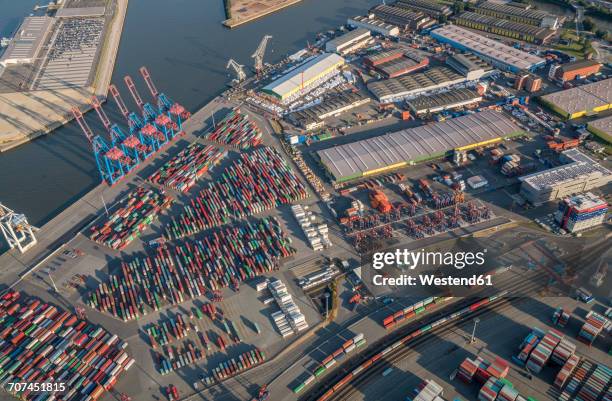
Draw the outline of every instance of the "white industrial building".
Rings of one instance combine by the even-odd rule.
[[[363,28],[378,33],[382,35],[391,37],[395,37],[399,35],[399,27],[389,24],[388,24],[383,21],[376,19],[372,13],[371,15],[367,16],[358,16],[351,18],[349,18],[347,22],[349,26],[359,28]]]
[[[371,34],[370,30],[363,28],[357,28],[331,40],[326,43],[325,48],[327,52],[334,52],[343,55],[353,52],[367,45],[371,39]]]
[[[543,171],[520,177],[521,185],[520,194],[531,203],[537,205],[550,201],[581,193],[589,190],[607,185],[612,179],[612,173],[606,168],[576,149],[573,149],[562,152],[561,158],[566,164]]]

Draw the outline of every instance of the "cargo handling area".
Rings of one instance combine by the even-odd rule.
[[[612,306],[610,299],[610,101],[611,69],[597,59],[581,63],[552,48],[567,34],[563,18],[522,3],[497,4],[484,1],[468,5],[432,0],[400,0],[345,17],[347,24],[318,34],[306,47],[273,63],[264,63],[267,46],[274,46],[273,35],[265,34],[252,56],[254,69],[248,70],[236,59],[228,59],[229,88],[198,110],[188,110],[173,92],[173,83],[155,79],[155,68],[138,67],[102,92],[70,105],[74,125],[88,141],[100,183],[39,228],[32,225],[18,205],[0,205],[0,233],[11,249],[0,255],[0,379],[2,397],[33,401],[158,400],[355,401],[359,400],[612,401]],[[376,265],[375,255],[399,252],[480,256],[478,264],[434,263]],[[100,31],[104,13],[89,0],[71,1],[84,6],[58,12],[68,30],[73,18],[97,19],[85,24],[90,33]],[[459,285],[405,285],[400,279],[413,272],[431,277],[431,282]],[[105,101],[112,102],[120,113],[111,113]],[[50,85],[43,75],[38,85]]]

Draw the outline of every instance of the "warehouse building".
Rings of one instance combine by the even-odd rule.
[[[347,54],[366,46],[371,41],[371,33],[368,29],[362,28],[357,28],[331,40],[326,43],[325,48],[327,52],[334,52],[343,55]]]
[[[605,220],[608,210],[608,203],[603,199],[589,192],[589,193],[577,195],[563,199],[560,203],[558,211],[555,214],[555,220],[559,223],[560,227],[571,233],[577,232],[603,224]]]
[[[429,59],[421,51],[410,49],[407,50],[396,49],[375,54],[364,59],[364,64],[369,67],[379,72],[387,78],[393,78],[425,68],[429,65]]]
[[[356,107],[369,103],[372,99],[360,93],[347,92],[327,97],[322,102],[317,105],[289,114],[288,119],[294,124],[308,130],[319,128],[324,125],[323,119],[338,115]]]
[[[486,1],[477,5],[474,9],[476,13],[525,24],[556,30],[560,25],[559,18],[552,14],[543,11],[530,9],[524,9],[517,7]]]
[[[612,78],[584,85],[561,91],[551,93],[539,98],[541,102],[562,116],[567,119],[572,119],[594,114],[607,110],[612,106]]]
[[[0,59],[0,65],[5,67],[11,64],[22,64],[33,63],[48,35],[54,19],[46,16],[34,16],[32,17],[26,17],[20,25]]]
[[[612,115],[607,117],[595,120],[588,123],[587,128],[588,131],[597,136],[608,143],[608,144],[612,144]]]
[[[446,110],[476,104],[482,101],[482,96],[472,89],[464,88],[457,88],[441,93],[429,95],[421,95],[407,102],[408,107],[417,115],[421,115],[431,113],[435,113]]]
[[[324,53],[292,70],[280,78],[262,88],[263,92],[278,99],[282,102],[288,102],[298,97],[316,87],[338,73],[340,67],[345,64],[345,60],[341,57],[334,53]]]
[[[372,82],[367,84],[368,90],[382,103],[401,101],[414,96],[425,92],[448,87],[465,82],[466,78],[447,67],[435,67],[423,72],[389,79]]]
[[[399,35],[399,27],[385,22],[375,18],[372,14],[368,16],[358,16],[348,19],[347,24],[352,27],[363,28],[382,35],[390,37],[395,37]]]
[[[550,29],[521,23],[497,18],[472,12],[465,12],[454,18],[454,22],[459,25],[478,30],[498,35],[509,37],[514,39],[542,44],[550,40],[556,32]]]
[[[487,63],[473,54],[469,53],[458,53],[447,57],[446,64],[454,69],[466,77],[468,81],[477,80],[481,78],[494,69]]]
[[[394,6],[410,10],[418,11],[422,12],[437,20],[441,15],[448,16],[452,15],[452,9],[448,5],[439,3],[434,0],[400,0],[393,4]]]
[[[506,115],[491,110],[487,110],[438,123],[411,128],[322,150],[317,152],[322,164],[338,183],[340,182],[380,173],[428,160],[442,157],[454,150],[468,150],[498,142],[504,138],[524,134]]]
[[[606,168],[576,149],[571,149],[561,153],[561,160],[566,164],[543,171],[527,175],[519,178],[521,185],[520,193],[526,200],[535,205],[562,198],[594,189],[608,184],[612,179],[612,173]]]
[[[567,63],[560,66],[554,72],[554,78],[561,80],[562,82],[574,80],[578,77],[584,78],[597,73],[600,71],[602,65],[598,62],[594,60],[578,60],[573,62]]]
[[[464,51],[473,53],[494,66],[499,69],[516,73],[525,70],[532,71],[544,65],[546,60],[518,49],[508,46],[502,43],[456,25],[446,25],[431,32],[432,37],[442,43],[446,43],[455,48]]]
[[[381,4],[374,7],[370,11],[375,17],[385,22],[399,27],[404,30],[420,30],[428,27],[434,24],[434,22],[429,16],[422,12],[403,9],[398,7]]]

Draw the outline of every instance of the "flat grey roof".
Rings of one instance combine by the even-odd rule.
[[[459,117],[438,123],[419,126],[319,151],[317,153],[323,163],[337,180],[357,175],[368,171],[382,168],[403,162],[419,160],[454,149],[513,134],[521,130],[503,113],[487,110],[481,112]]]
[[[482,97],[474,90],[466,88],[458,88],[456,89],[452,89],[446,92],[432,95],[422,95],[408,101],[408,104],[416,110],[424,110],[442,107],[472,100],[482,99]]]
[[[481,9],[485,10],[489,10],[509,15],[537,20],[542,20],[545,18],[559,18],[555,15],[540,10],[528,9],[524,9],[516,7],[486,1],[476,6],[476,10]]]
[[[612,115],[607,117],[606,117],[595,120],[588,123],[588,126],[599,130],[603,132],[612,137]]]
[[[490,27],[504,29],[529,35],[541,40],[545,40],[554,34],[554,31],[546,28],[511,21],[467,11],[457,16],[456,18],[489,26]]]
[[[542,96],[542,99],[552,104],[566,112],[572,114],[584,111],[589,111],[602,106],[612,103],[612,78],[576,87]]]
[[[544,63],[546,61],[539,57],[515,48],[506,45],[502,43],[456,25],[446,25],[432,31],[432,35],[436,35],[450,41],[460,44],[471,51],[491,58],[520,69],[529,69],[536,65]]]
[[[421,89],[425,90],[448,82],[449,84],[456,81],[465,79],[464,77],[448,67],[434,67],[421,73],[417,73],[405,76],[372,82],[367,85],[368,89],[379,99],[383,98],[390,95],[400,95],[405,92]]]
[[[363,28],[357,28],[355,29],[335,38],[331,40],[326,43],[326,47],[333,47],[337,48],[350,43],[357,40],[370,36],[370,30]]]
[[[55,15],[57,18],[78,17],[95,17],[104,16],[105,12],[105,7],[104,6],[100,7],[85,7],[67,8],[65,7],[58,10]]]

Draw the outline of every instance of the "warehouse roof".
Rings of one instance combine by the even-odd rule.
[[[464,77],[451,69],[447,67],[435,67],[423,72],[395,78],[372,82],[367,85],[368,89],[379,99],[391,95],[400,95],[405,92],[415,91],[419,89],[426,90],[446,83],[451,84],[465,79]]]
[[[382,61],[380,60],[386,61],[391,58],[399,58],[403,56],[403,50],[398,48],[393,49],[369,55],[364,58],[369,61],[372,65],[376,65]]]
[[[584,111],[589,111],[595,108],[604,106],[612,103],[612,78],[585,85],[580,86],[565,90],[552,93],[541,97],[543,100],[557,107],[571,115],[572,114]]]
[[[317,152],[322,162],[337,180],[357,175],[369,171],[384,168],[399,163],[420,160],[458,148],[499,138],[520,132],[519,128],[507,117],[501,113],[489,110],[460,117],[438,123],[411,128],[323,150]]]
[[[452,11],[448,5],[439,3],[434,0],[399,0],[394,4],[399,7],[403,7],[415,9],[424,9],[434,11],[438,13],[450,14]]]
[[[17,30],[15,35],[0,59],[0,64],[23,62],[30,62],[35,56],[41,46],[44,39],[51,26],[53,19],[46,16],[33,16],[25,18]]]
[[[376,6],[369,11],[375,15],[375,16],[389,23],[397,25],[412,25],[424,19],[430,19],[423,12],[410,10],[382,4]]]
[[[326,43],[326,48],[332,47],[337,48],[346,45],[370,35],[370,30],[363,28],[357,28],[355,29],[335,38],[331,40]]]
[[[101,7],[87,7],[67,8],[65,7],[60,9],[56,12],[55,16],[59,18],[66,17],[97,17],[104,16],[105,12],[105,7],[103,6]]]
[[[457,53],[447,58],[446,63],[447,64],[452,67],[459,70],[462,74],[464,69],[466,71],[489,70],[493,68],[486,62],[471,53]]]
[[[612,173],[606,168],[576,149],[563,151],[561,155],[571,162],[546,170],[519,177],[519,180],[526,183],[533,188],[537,190],[541,190],[560,186],[565,182],[574,180],[579,177],[594,174],[601,176],[610,176]]]
[[[344,93],[340,93],[326,97],[322,102],[314,106],[291,113],[291,116],[298,121],[313,121],[318,119],[325,118],[329,115],[335,113],[336,111],[355,103],[370,101],[370,98],[361,93],[346,92]]]
[[[290,94],[304,82],[315,79],[327,70],[344,63],[344,59],[340,56],[334,53],[324,53],[319,56],[301,65],[264,87],[263,90],[269,92],[273,92],[282,97]]]
[[[612,142],[612,115],[607,117],[606,117],[595,120],[588,123],[588,128],[594,129],[601,133],[605,135],[604,139],[608,141],[608,142]]]
[[[476,6],[476,10],[477,9],[489,10],[505,14],[517,16],[532,19],[538,20],[542,20],[545,18],[552,17],[556,18],[556,16],[552,14],[543,11],[531,9],[524,9],[517,7],[496,3],[486,1]]]
[[[408,104],[415,110],[425,110],[438,108],[473,100],[475,101],[482,98],[476,91],[465,88],[458,88],[456,89],[452,89],[446,92],[432,95],[425,95],[419,96],[414,99],[408,101]]]
[[[546,28],[510,21],[472,12],[465,12],[456,17],[464,20],[485,25],[494,28],[498,28],[525,34],[530,35],[540,40],[546,40],[554,34],[554,31]]]
[[[513,66],[519,69],[530,69],[534,66],[546,62],[542,58],[512,47],[469,30],[455,25],[446,25],[434,30],[432,33],[448,40],[459,44],[465,47],[471,51],[496,60],[505,64]]]
[[[563,71],[561,72],[566,72],[573,71],[601,64],[598,61],[594,60],[578,60],[576,61],[567,63],[560,66],[559,70]]]

